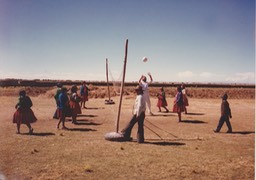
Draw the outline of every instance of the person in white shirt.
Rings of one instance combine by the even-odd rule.
[[[146,103],[144,98],[143,93],[142,87],[138,85],[139,86],[136,86],[135,90],[137,94],[137,97],[136,97],[133,109],[133,114],[132,118],[125,128],[120,132],[124,135],[124,140],[131,140],[132,138],[130,137],[133,126],[138,122],[137,141],[139,143],[144,143],[144,123],[146,107]]]
[[[144,99],[145,99],[148,109],[148,113],[151,115],[153,115],[152,111],[151,110],[151,104],[149,94],[149,89],[148,91],[149,84],[152,84],[150,83],[154,80],[153,79],[150,73],[148,73],[149,77],[150,77],[150,81],[148,83],[147,80],[146,76],[142,75],[139,81],[139,85],[142,87]]]

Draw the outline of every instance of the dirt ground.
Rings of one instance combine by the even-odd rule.
[[[255,99],[229,99],[233,117],[231,121],[234,133],[226,134],[227,128],[225,123],[220,133],[213,132],[217,125],[220,115],[220,107],[221,99],[205,99],[189,98],[188,114],[182,114],[183,122],[179,123],[176,113],[160,113],[156,107],[157,99],[153,97],[151,99],[154,116],[147,115],[145,119],[145,144],[137,144],[136,139],[137,124],[133,130],[132,135],[134,139],[132,142],[113,142],[103,139],[106,133],[115,131],[118,107],[119,97],[112,98],[116,103],[112,105],[105,105],[103,98],[91,99],[87,103],[87,109],[82,109],[82,113],[78,118],[78,125],[73,125],[68,117],[66,124],[68,130],[56,130],[57,121],[51,118],[56,108],[53,98],[43,96],[31,97],[34,104],[32,108],[39,121],[32,124],[34,131],[34,135],[29,135],[26,125],[21,126],[21,135],[16,134],[16,125],[12,123],[12,118],[18,97],[12,96],[0,96],[0,134],[1,138],[0,145],[0,180],[15,179],[19,180],[34,179],[38,180],[53,179],[143,179],[151,180],[164,179],[255,179]],[[123,101],[119,129],[121,130],[130,119],[135,96],[124,96]],[[172,109],[173,98],[168,97],[169,109]]]

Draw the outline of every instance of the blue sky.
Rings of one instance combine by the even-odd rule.
[[[163,82],[210,82],[255,83],[255,0],[249,0],[117,0],[0,0],[0,78],[51,79],[92,80],[105,80],[105,59],[108,58],[110,70],[110,80],[119,80],[123,68],[125,40],[129,39],[126,81],[137,81],[141,75],[151,71],[154,81]],[[141,62],[144,56],[148,57],[148,63]]]

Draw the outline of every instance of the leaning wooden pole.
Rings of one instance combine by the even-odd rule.
[[[116,132],[120,131],[119,130],[119,123],[121,110],[122,100],[123,95],[124,85],[126,70],[127,55],[128,51],[128,39],[126,39],[125,50],[124,66],[123,67],[123,75],[121,85],[120,96],[119,103],[118,112],[116,124]]]
[[[108,60],[106,57],[106,72],[107,84],[108,92],[109,102],[110,100],[110,92],[109,85],[108,72]]]

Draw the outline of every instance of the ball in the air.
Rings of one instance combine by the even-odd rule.
[[[143,62],[147,62],[148,60],[148,58],[147,57],[143,57],[142,60]]]

